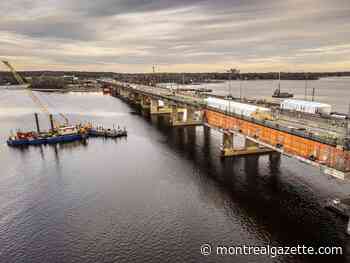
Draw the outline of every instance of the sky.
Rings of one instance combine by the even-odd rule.
[[[126,72],[151,72],[154,64],[157,72],[224,72],[231,68],[237,68],[244,72],[295,71],[350,71],[350,0],[116,0],[11,0],[0,2],[0,59],[9,60],[19,70],[76,70]],[[6,70],[2,65],[0,70]]]

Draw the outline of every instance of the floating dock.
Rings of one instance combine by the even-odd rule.
[[[105,128],[100,126],[95,128],[91,128],[88,130],[88,134],[93,137],[99,137],[112,138],[127,137],[127,132],[126,128],[122,129],[118,128],[111,128],[113,129]]]

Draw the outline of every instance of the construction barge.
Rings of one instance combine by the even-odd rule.
[[[84,142],[89,136],[93,137],[97,137],[114,138],[123,137],[127,136],[127,132],[126,128],[122,129],[118,128],[119,129],[111,129],[103,128],[102,126],[94,127],[90,124],[86,125],[65,126],[55,127],[53,123],[53,118],[51,114],[48,116],[50,117],[51,129],[50,131],[41,131],[39,125],[38,114],[35,113],[35,118],[37,131],[32,131],[26,132],[18,131],[14,134],[10,135],[7,141],[7,145],[11,147],[18,147],[33,146],[51,144],[70,143],[68,142],[82,141]]]
[[[54,144],[63,143],[86,140],[88,136],[88,128],[80,125],[72,126],[64,125],[66,126],[55,127],[53,121],[53,117],[51,114],[49,115],[51,127],[51,131],[41,131],[39,123],[38,115],[39,114],[35,113],[36,131],[31,131],[27,132],[17,131],[16,134],[11,134],[7,141],[7,145],[13,147],[17,147],[33,145]]]
[[[45,132],[46,133],[28,132],[17,132],[15,136],[10,136],[7,142],[8,146],[17,147],[33,145],[54,144],[71,142],[78,141],[82,141],[87,138],[87,134],[81,130],[77,129],[74,125],[70,127],[66,127],[58,129],[57,133]]]
[[[59,115],[64,118],[65,122],[63,125],[54,119],[47,108],[34,93],[30,83],[18,73],[16,71],[12,65],[7,61],[2,61],[10,70],[20,86],[28,89],[31,97],[36,104],[41,108],[43,112],[49,114],[50,124],[50,131],[41,131],[40,128],[38,114],[35,112],[36,131],[23,132],[19,130],[14,134],[12,131],[7,141],[7,145],[13,147],[20,147],[34,145],[56,144],[61,143],[65,143],[77,141],[85,141],[89,136],[101,136],[110,138],[114,138],[127,136],[127,132],[125,128],[121,130],[118,125],[118,129],[106,129],[102,127],[93,128],[91,124],[85,125],[77,124],[79,125],[68,125],[69,120],[64,114],[60,113]],[[105,89],[104,87],[103,92],[105,93],[110,91],[110,89]],[[55,91],[50,89],[47,91]],[[38,91],[45,91],[41,89]]]
[[[118,128],[117,129],[113,127],[112,129],[101,127],[103,126],[98,126],[95,128],[91,128],[88,130],[88,134],[93,137],[99,137],[112,138],[127,137],[127,132],[126,128],[122,129],[118,126]]]

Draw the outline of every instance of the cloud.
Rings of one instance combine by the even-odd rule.
[[[37,0],[1,1],[0,6],[3,14],[0,18],[0,55],[12,60],[21,69],[82,69],[81,67],[96,70],[102,70],[132,72],[139,71],[150,71],[152,64],[157,64],[164,68],[180,71],[215,71],[233,66],[252,71],[279,70],[280,67],[301,68],[312,70],[329,67],[329,70],[346,70],[350,58],[348,50],[350,39],[347,26],[350,21],[350,2],[346,0],[307,0],[264,1],[256,0],[212,0],[103,0],[99,1]]]
[[[209,2],[204,0],[143,0],[111,0],[89,1],[79,0],[81,1],[74,1],[73,6],[69,6],[69,7],[84,13],[88,16],[99,17],[112,16],[124,14],[153,12],[155,11],[176,9],[187,6],[198,5],[202,3]]]
[[[0,31],[6,31],[35,38],[54,38],[58,39],[79,40],[92,40],[98,38],[98,33],[95,28],[83,23],[77,19],[71,19],[60,16],[48,16],[46,17],[33,18],[21,19],[1,19],[0,26]]]

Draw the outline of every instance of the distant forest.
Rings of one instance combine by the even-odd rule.
[[[145,83],[152,83],[169,82],[189,84],[192,83],[199,83],[213,81],[222,81],[231,79],[234,80],[242,79],[247,80],[265,80],[278,79],[278,73],[274,72],[262,73],[197,73],[138,73],[134,74],[107,72],[92,72],[70,71],[22,71],[24,72],[19,72],[23,77],[28,78],[36,79],[44,76],[46,78],[52,77],[53,78],[58,78],[67,75],[73,75],[81,79],[112,78],[119,80],[132,82]],[[303,80],[307,79],[312,80],[318,79],[324,77],[333,77],[350,76],[350,72],[311,72],[305,73],[298,72],[294,73],[290,72],[281,72],[281,80]],[[0,71],[0,86],[8,83],[17,84],[11,73],[7,71]]]

